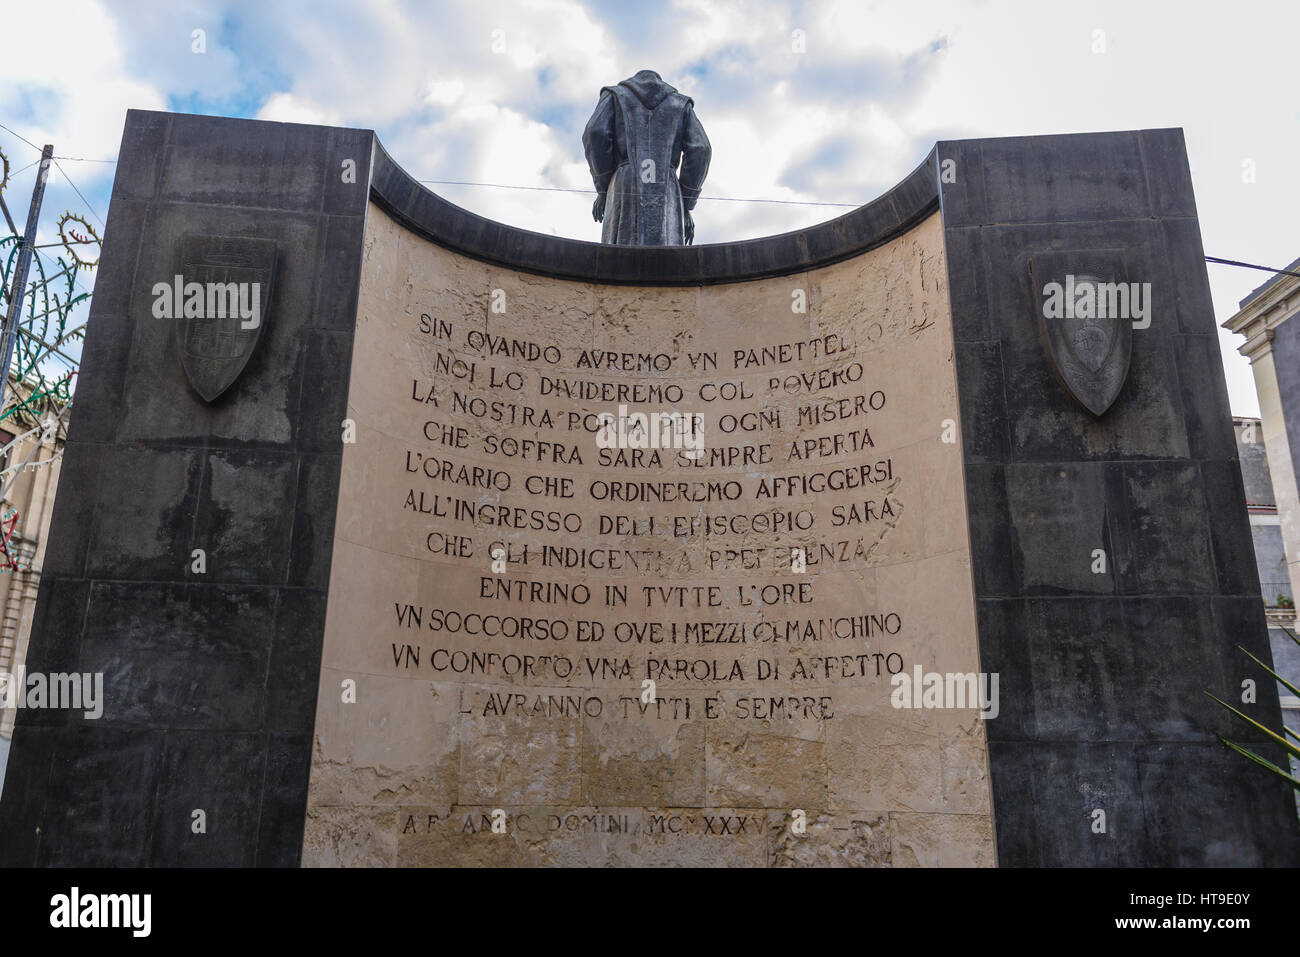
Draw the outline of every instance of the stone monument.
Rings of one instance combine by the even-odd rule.
[[[7,864],[480,865],[1294,865],[1300,859],[1292,794],[1219,744],[1219,732],[1268,751],[1203,694],[1235,695],[1248,668],[1236,644],[1269,661],[1265,623],[1183,139],[1177,130],[941,142],[894,190],[830,223],[759,240],[699,246],[630,244],[647,221],[673,225],[674,187],[635,196],[636,228],[615,242],[609,224],[622,166],[604,160],[607,243],[588,243],[518,230],[456,208],[414,181],[368,131],[132,111],[126,125],[29,654],[28,671],[103,673],[103,717],[35,709],[19,714],[0,813],[0,857]],[[249,289],[213,328],[154,310],[173,277]],[[704,164],[683,162],[681,240]],[[1277,725],[1277,689],[1261,682],[1250,716]]]

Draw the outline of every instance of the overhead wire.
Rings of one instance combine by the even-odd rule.
[[[523,185],[465,181],[422,179],[420,184],[573,193],[591,195],[597,194],[594,189]],[[864,204],[777,199],[705,196],[700,196],[698,200],[846,208],[856,208]],[[115,164],[118,160],[62,156],[54,156],[55,164],[86,207],[103,226],[105,221],[88,201],[58,160]],[[1218,257],[1204,256],[1206,262],[1251,269],[1300,278],[1298,272]],[[4,124],[0,124],[0,129],[4,129],[38,151],[34,143]],[[17,175],[32,166],[34,162],[10,175]]]

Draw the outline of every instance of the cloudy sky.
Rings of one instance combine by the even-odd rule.
[[[430,187],[479,214],[525,228],[596,241],[590,197],[561,189],[591,189],[579,136],[601,88],[648,67],[694,98],[715,152],[697,219],[697,243],[749,238],[810,225],[844,213],[839,204],[863,204],[904,178],[939,139],[1169,127],[1185,130],[1207,254],[1282,267],[1300,255],[1300,130],[1295,39],[1300,33],[1300,2],[1211,3],[1200,0],[889,2],[737,2],[686,0],[641,4],[611,0],[476,0],[406,3],[389,0],[219,2],[215,0],[62,0],[58,5],[6,4],[4,57],[0,59],[0,124],[0,145],[16,173],[4,196],[19,220],[25,210],[38,153],[17,137],[53,145],[61,160],[48,194],[41,242],[49,241],[58,212],[89,208],[97,226],[105,212],[125,110],[143,108],[374,128],[394,158],[419,179],[551,188],[555,191],[440,185]],[[1267,274],[1210,264],[1218,322]],[[1236,352],[1236,337],[1220,333],[1234,413],[1258,413],[1249,366]],[[205,52],[195,52],[195,30],[203,30]]]

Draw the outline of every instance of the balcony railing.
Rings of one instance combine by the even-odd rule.
[[[1261,593],[1266,605],[1270,607],[1294,607],[1294,598],[1290,581],[1285,580],[1281,581],[1261,581]]]

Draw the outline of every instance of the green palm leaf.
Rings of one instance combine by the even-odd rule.
[[[1218,734],[1220,741],[1234,750],[1260,765],[1289,781],[1294,786],[1300,789],[1300,780],[1299,780],[1270,761],[1235,743]]]
[[[1240,650],[1262,667],[1277,680],[1298,696],[1300,696],[1300,689],[1282,677],[1270,667],[1243,647],[1238,645],[1239,650]]]
[[[1270,729],[1208,692],[1204,692],[1211,698],[1262,732],[1267,736],[1281,745],[1293,756],[1300,758],[1300,748],[1290,742]]]

